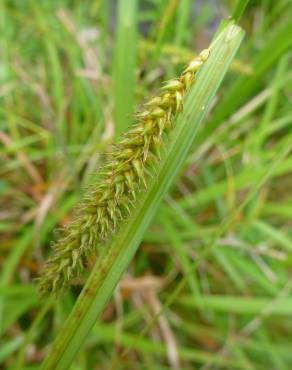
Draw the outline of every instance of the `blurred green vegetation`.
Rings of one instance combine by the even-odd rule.
[[[246,38],[214,102],[213,107],[199,133],[184,169],[161,206],[134,260],[103,315],[103,320],[95,326],[71,369],[212,369],[289,370],[292,366],[291,340],[292,334],[292,190],[292,83],[291,65],[292,5],[290,0],[250,1],[240,21],[246,32]],[[178,74],[189,59],[207,45],[220,20],[232,14],[235,1],[164,0],[116,1],[30,0],[20,1],[3,0],[0,5],[0,198],[0,369],[37,369],[48,351],[48,347],[73,306],[84,280],[77,281],[59,300],[39,298],[34,280],[50,252],[55,229],[69,221],[73,207],[103,159],[102,154],[115,137],[132,123],[131,115],[137,105],[151,96],[164,81]],[[236,222],[224,229],[227,220],[237,212]],[[152,318],[161,308],[164,313],[150,325]]]

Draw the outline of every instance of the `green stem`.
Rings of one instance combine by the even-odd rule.
[[[186,158],[200,124],[238,48],[243,37],[243,33],[241,29],[230,22],[211,45],[211,54],[200,70],[196,79],[187,96],[183,113],[177,118],[175,128],[169,139],[167,147],[159,165],[157,174],[143,195],[138,201],[131,217],[115,236],[105,256],[98,260],[68,319],[53,344],[51,351],[41,367],[43,369],[56,369],[61,370],[68,369],[78,351],[85,341],[89,332],[101,314],[110,298],[121,276],[127,268],[135,253],[146,229],[149,225],[155,213],[160,202],[166,193]]]
[[[136,47],[137,43],[136,39],[137,29],[137,14],[138,0],[119,0],[117,10],[118,10],[117,19],[117,29],[114,50],[113,69],[112,73],[114,105],[114,116],[116,132],[114,137],[118,137],[126,128],[129,123],[129,117],[133,114],[135,85],[136,63]]]
[[[235,22],[239,22],[239,21],[243,14],[249,2],[249,0],[238,0],[235,7],[233,11],[232,18]]]

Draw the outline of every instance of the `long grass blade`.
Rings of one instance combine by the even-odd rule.
[[[114,108],[115,132],[118,135],[125,130],[128,124],[129,118],[133,112],[134,104],[135,79],[136,67],[136,46],[137,8],[138,0],[119,0],[118,5],[118,26],[114,51],[113,70],[113,86]]]
[[[214,96],[243,38],[242,29],[230,22],[216,38],[212,44],[210,56],[199,72],[196,82],[190,90],[186,99],[184,111],[177,119],[175,128],[169,139],[169,143],[159,165],[156,177],[152,181],[143,195],[139,200],[131,217],[121,230],[115,236],[105,256],[97,262],[69,317],[53,345],[50,353],[42,365],[42,369],[68,369],[78,351],[85,341],[90,330],[100,316],[121,276],[128,266],[139,245],[144,233],[157,209],[159,203],[166,193],[182,165],[192,144],[200,124],[207,111]]]

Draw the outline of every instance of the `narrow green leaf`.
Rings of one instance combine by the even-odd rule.
[[[243,12],[244,14],[245,9],[249,2],[249,0],[238,0],[235,7],[233,11],[232,18],[236,22],[238,22],[242,16]]]
[[[118,5],[118,28],[116,34],[116,38],[114,51],[113,70],[113,86],[114,108],[115,130],[117,136],[129,125],[129,118],[133,112],[134,104],[136,57],[136,42],[137,0],[119,0]]]
[[[238,78],[232,86],[228,93],[222,99],[221,103],[215,109],[210,122],[202,132],[196,142],[200,142],[209,136],[214,129],[227,117],[231,114],[243,103],[244,103],[251,94],[258,89],[258,85],[265,72],[290,48],[292,44],[291,31],[292,33],[292,22],[286,22],[273,29],[272,34],[265,46],[254,58],[252,62],[252,66],[254,73],[249,77],[246,76]]]
[[[292,312],[292,299],[288,297],[274,298],[262,297],[264,298],[256,297],[248,297],[226,296],[219,296],[212,295],[208,296],[203,296],[202,299],[204,306],[215,311],[230,313],[231,312],[247,315],[254,315],[258,314],[263,310],[270,308],[269,313],[271,315],[286,315],[291,316]],[[186,296],[180,298],[179,302],[183,305],[190,307],[194,307],[198,306],[198,302],[195,301],[192,296]]]
[[[162,158],[156,175],[143,195],[138,201],[132,216],[115,236],[104,257],[98,260],[68,319],[54,343],[51,352],[42,365],[42,369],[68,369],[78,351],[85,341],[90,330],[102,312],[111,296],[113,291],[121,276],[126,269],[136,251],[145,231],[152,219],[162,198],[163,198],[182,165],[192,144],[200,123],[205,115],[216,92],[236,52],[243,37],[243,33],[239,27],[230,22],[211,45],[211,54],[199,72],[195,83],[190,90],[186,99],[184,111],[177,119],[175,128],[170,136],[168,145]]]

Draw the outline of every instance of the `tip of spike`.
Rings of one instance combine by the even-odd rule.
[[[206,49],[202,50],[200,54],[199,53],[200,58],[202,61],[206,61],[208,58],[210,54],[210,49]]]

